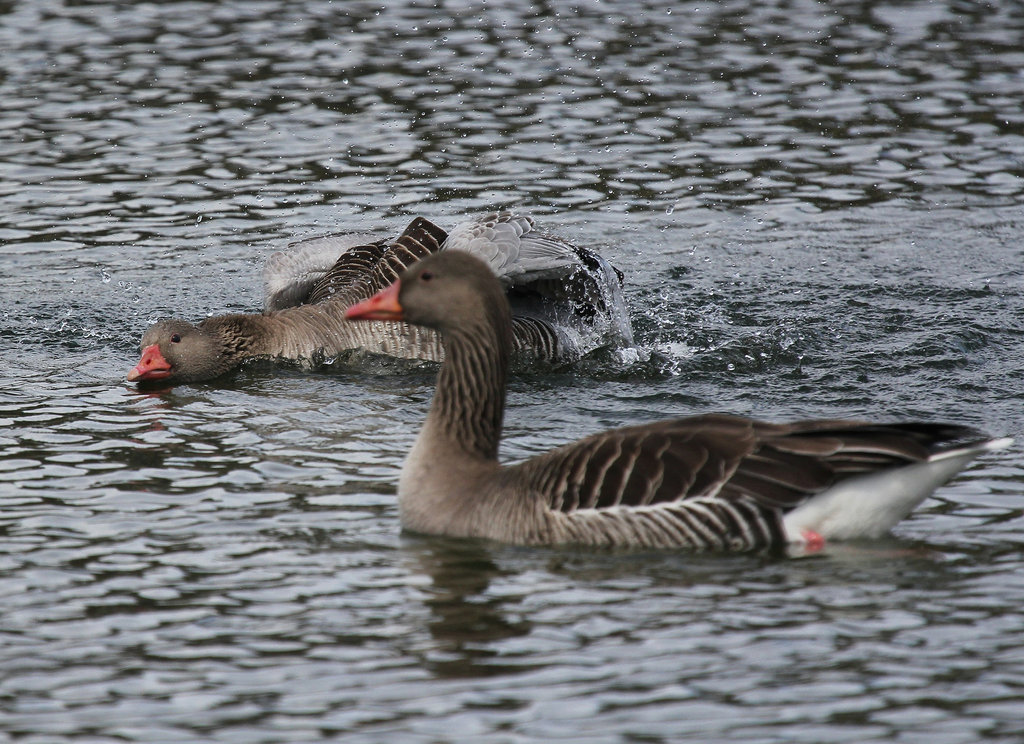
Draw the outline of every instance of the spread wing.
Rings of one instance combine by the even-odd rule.
[[[335,235],[303,241],[292,245],[289,250],[272,255],[264,271],[267,312],[303,304],[313,304],[333,300],[351,303],[364,298],[386,286],[406,267],[423,256],[438,251],[446,236],[443,230],[426,219],[416,218],[397,239],[390,241],[371,234]]]
[[[537,234],[531,217],[504,212],[461,224],[450,234],[421,216],[413,220],[398,238],[390,241],[372,233],[326,236],[292,244],[288,250],[271,255],[264,272],[266,312],[297,306],[329,302],[353,304],[392,284],[402,272],[420,258],[441,250],[466,250],[484,259],[504,282],[512,310],[515,351],[524,358],[550,361],[572,358],[613,339],[618,343],[632,344],[631,326],[620,290],[621,275],[599,255],[554,237]]]
[[[292,243],[284,250],[273,253],[268,259],[263,270],[265,312],[306,304],[311,288],[351,251],[364,246],[376,244],[383,241],[381,234],[367,233],[355,233],[324,236]]]
[[[505,287],[514,315],[537,318],[555,326],[598,323],[609,337],[627,345],[633,344],[631,326],[621,292],[622,274],[599,254],[556,237],[538,232],[531,216],[507,212],[497,212],[456,226],[445,241],[444,249],[470,252],[488,263]]]
[[[557,237],[536,232],[535,220],[531,216],[504,211],[489,214],[479,219],[460,223],[449,234],[444,246],[445,250],[458,250],[471,253],[488,263],[505,285],[524,285],[538,280],[563,278],[581,269],[588,268],[593,269],[602,259],[597,254]],[[622,274],[616,271],[617,279],[621,282]]]
[[[389,245],[378,262],[368,280],[368,292],[374,293],[394,283],[405,270],[423,257],[440,251],[447,237],[447,233],[441,228],[425,218],[416,217],[395,241]]]
[[[452,230],[445,244],[445,249],[469,252],[486,262],[505,285],[526,281],[537,278],[563,276],[579,263],[569,244],[557,239],[550,239],[535,233],[535,222],[530,216],[505,212],[490,213],[479,219],[461,223]]]

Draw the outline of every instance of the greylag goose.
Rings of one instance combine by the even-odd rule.
[[[1011,439],[990,439],[964,426],[932,423],[877,423],[819,419],[778,425],[725,414],[701,415],[603,432],[507,467],[497,461],[512,334],[509,307],[491,270],[472,255],[449,253],[432,256],[407,269],[396,283],[347,310],[348,319],[399,320],[438,331],[445,351],[431,408],[402,469],[398,489],[401,524],[410,531],[460,537],[476,537],[521,544],[574,544],[735,551],[778,549],[818,550],[828,540],[880,536],[978,455],[1010,445]]]
[[[441,251],[466,251],[484,259],[500,278],[513,306],[513,349],[521,362],[568,362],[604,344],[632,344],[631,332],[620,290],[621,274],[596,253],[535,231],[532,217],[504,212],[460,224],[450,234],[424,218],[417,218],[393,241],[370,234],[323,237],[300,242],[270,257],[264,270],[265,310],[260,314],[233,314],[210,317],[195,324],[181,320],[163,320],[148,328],[141,341],[142,359],[126,376],[129,381],[169,384],[206,380],[224,374],[251,358],[302,360],[313,364],[355,348],[400,358],[441,361],[443,349],[434,331],[401,323],[352,324],[343,317],[346,307],[390,284],[401,271],[422,257]]]

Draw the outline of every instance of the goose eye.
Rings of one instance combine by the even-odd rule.
[[[429,271],[423,271],[420,276],[423,281],[430,281],[434,275]]]
[[[181,341],[181,337],[179,333],[175,333],[171,335],[170,339],[172,343],[178,343]]]

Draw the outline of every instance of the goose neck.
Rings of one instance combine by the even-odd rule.
[[[205,331],[215,337],[219,343],[222,356],[228,361],[237,364],[249,358],[265,354],[264,346],[268,337],[267,316],[247,314],[234,314],[210,318],[200,324]]]
[[[507,324],[498,329],[485,324],[480,324],[444,334],[445,359],[439,374],[435,396],[428,421],[455,448],[480,459],[497,460],[503,418],[510,338],[510,331]]]

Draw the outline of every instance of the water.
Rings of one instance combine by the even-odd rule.
[[[0,5],[0,237],[4,267],[0,277],[0,742],[586,741],[591,742],[1020,742],[1024,678],[1024,501],[1020,446],[978,462],[883,541],[843,547],[809,560],[522,549],[401,535],[393,492],[399,468],[432,392],[432,369],[339,365],[319,373],[255,366],[218,382],[144,395],[123,381],[151,319],[257,308],[261,261],[288,240],[333,231],[399,227],[419,213],[450,227],[463,215],[506,206],[529,208],[548,229],[601,250],[624,271],[638,347],[590,357],[571,369],[516,377],[510,391],[505,456],[521,457],[604,427],[719,409],[774,419],[827,415],[952,419],[1020,438],[1024,380],[1024,137],[1020,134],[1024,17],[1013,3],[729,3],[325,2],[80,4],[45,1]]]

